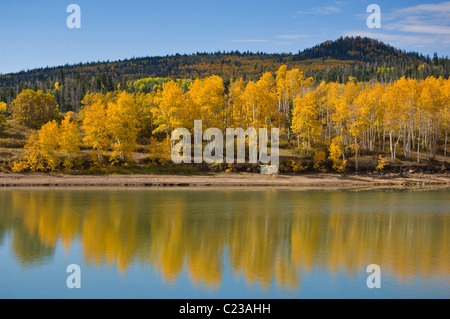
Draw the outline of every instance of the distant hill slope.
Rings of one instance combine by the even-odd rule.
[[[414,78],[424,78],[431,75],[450,77],[450,63],[448,58],[425,57],[416,53],[407,53],[370,38],[352,37],[340,38],[335,41],[327,41],[314,47],[295,54],[278,54],[229,52],[201,53],[190,55],[176,55],[161,57],[150,57],[136,58],[113,62],[99,62],[43,68],[4,75],[0,75],[0,101],[11,102],[20,91],[27,88],[48,90],[53,88],[55,82],[59,82],[64,90],[59,102],[62,111],[76,108],[86,92],[102,92],[111,91],[119,87],[126,88],[129,81],[142,78],[155,77],[186,79],[216,75],[223,77],[225,81],[242,77],[247,80],[256,80],[265,72],[275,72],[281,65],[286,64],[291,68],[298,68],[309,76],[313,76],[318,83],[322,80],[344,82],[351,76],[355,77],[360,81],[374,80],[386,82],[395,80],[403,76]]]
[[[300,52],[295,56],[295,60],[302,60],[328,57],[338,60],[353,60],[365,62],[375,62],[381,60],[400,59],[424,61],[427,59],[415,52],[406,53],[382,42],[368,38],[356,37],[350,37],[342,38],[342,37],[334,41],[326,41],[312,48]]]

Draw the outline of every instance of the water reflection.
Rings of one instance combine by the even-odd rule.
[[[247,283],[268,287],[273,284],[289,289],[298,288],[301,284],[302,273],[317,269],[333,272],[346,271],[351,277],[372,262],[381,265],[383,270],[404,281],[418,275],[424,278],[438,276],[449,278],[449,209],[448,192],[321,192],[265,191],[115,190],[105,191],[58,190],[13,190],[0,192],[0,243],[11,232],[12,249],[17,260],[26,267],[38,267],[51,258],[58,244],[69,250],[77,239],[82,243],[84,259],[87,264],[95,266],[112,265],[124,274],[133,263],[157,269],[168,282],[175,282],[185,268],[193,284],[212,289],[220,287],[224,271],[231,269],[234,274],[244,276]]]

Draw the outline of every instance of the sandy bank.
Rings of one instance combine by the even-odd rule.
[[[169,186],[190,187],[305,187],[323,188],[344,187],[406,186],[450,185],[450,176],[446,174],[422,174],[400,175],[396,174],[382,175],[354,175],[344,176],[335,174],[280,175],[275,177],[257,174],[224,174],[219,174],[199,176],[165,175],[111,175],[107,176],[73,175],[25,174],[0,174],[0,188],[13,187],[138,187],[165,187]]]

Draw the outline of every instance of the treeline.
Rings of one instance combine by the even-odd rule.
[[[13,171],[39,171],[69,169],[79,164],[80,149],[88,149],[94,165],[104,165],[106,159],[113,165],[133,165],[133,153],[138,147],[138,140],[147,142],[150,148],[149,154],[156,164],[161,164],[170,159],[170,135],[173,130],[180,127],[193,131],[194,120],[202,120],[204,128],[280,128],[282,147],[297,147],[303,154],[314,156],[314,169],[321,170],[327,160],[332,161],[333,168],[340,172],[345,171],[348,158],[354,159],[356,171],[361,154],[379,154],[379,169],[383,168],[386,153],[394,160],[401,153],[404,158],[420,161],[425,151],[429,159],[434,159],[438,153],[446,157],[449,127],[450,79],[430,77],[422,81],[402,78],[392,83],[359,82],[354,78],[349,78],[346,83],[326,82],[315,85],[314,79],[306,77],[299,69],[289,69],[285,64],[274,75],[266,71],[258,81],[246,81],[242,79],[230,82],[227,88],[223,79],[216,75],[190,82],[169,80],[147,93],[140,91],[131,94],[123,90],[105,93],[89,93],[84,96],[80,112],[76,114],[69,111],[61,122],[57,108],[56,97],[61,89],[57,83],[52,93],[28,90],[23,91],[7,108],[16,122],[38,130],[33,134],[25,147],[27,151],[24,161],[13,163]],[[307,168],[300,162],[292,163],[281,163],[280,170],[302,171]],[[143,81],[144,87],[153,83]]]
[[[269,54],[232,51],[228,52],[202,53],[154,57],[136,58],[113,62],[102,62],[61,66],[63,67],[44,68],[12,74],[0,75],[0,100],[9,104],[21,92],[26,89],[48,91],[53,89],[54,83],[59,82],[61,89],[56,97],[60,110],[78,112],[83,98],[87,92],[104,93],[125,89],[130,93],[137,92],[129,89],[132,82],[144,78],[189,79],[203,78],[215,75],[222,77],[226,85],[231,80],[243,79],[256,81],[266,72],[275,73],[283,64],[291,68],[296,68],[305,73],[305,77],[314,77],[316,85],[323,81],[345,83],[350,75],[360,82],[377,81],[385,83],[395,81],[403,77],[422,80],[430,76],[448,78],[450,74],[450,62],[448,58],[440,58],[436,55],[432,58],[413,53],[402,52],[383,43],[369,38],[347,37],[332,41],[328,41],[315,47],[296,54]]]

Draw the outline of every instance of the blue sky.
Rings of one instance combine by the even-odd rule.
[[[198,52],[229,51],[296,52],[328,40],[336,40],[339,36],[360,35],[376,38],[399,48],[432,55],[435,51],[441,56],[450,56],[450,1],[420,1],[410,0],[388,1],[382,0],[302,1],[230,0],[226,1],[198,0],[169,1],[135,0],[121,1],[113,0],[0,0],[0,73],[4,74],[38,67],[53,66],[83,62],[113,60],[135,57]],[[65,9],[73,3],[81,7],[81,29],[69,29],[65,23],[69,14]],[[366,22],[369,15],[366,11],[367,6],[373,3],[381,7],[381,29],[368,29]]]

